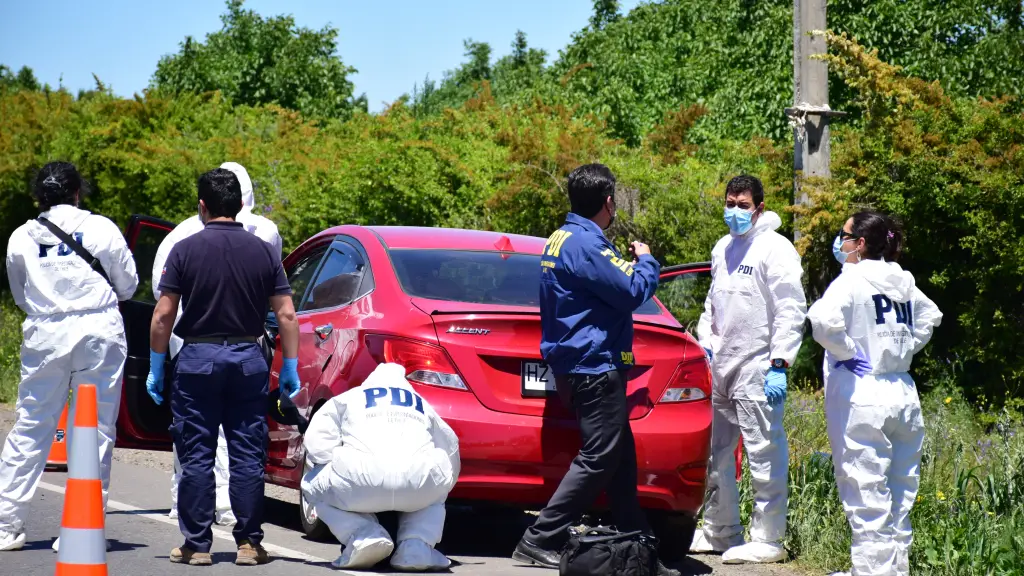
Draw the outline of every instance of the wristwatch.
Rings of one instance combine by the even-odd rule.
[[[771,368],[782,369],[789,369],[789,363],[783,359],[773,359],[769,362],[771,362]]]

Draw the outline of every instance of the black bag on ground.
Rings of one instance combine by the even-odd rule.
[[[639,531],[624,533],[605,527],[596,527],[587,530],[581,534],[574,534],[562,553],[559,570],[559,576],[658,576],[657,540],[654,536],[646,535]]]

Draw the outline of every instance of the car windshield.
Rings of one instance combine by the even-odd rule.
[[[532,307],[539,307],[539,281],[540,255],[502,253],[495,251],[473,251],[410,249],[393,249],[390,254],[399,281],[404,291],[411,296],[430,299],[480,304]],[[661,309],[652,299],[636,310],[636,314],[661,314]]]

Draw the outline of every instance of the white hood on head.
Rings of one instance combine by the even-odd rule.
[[[901,266],[894,262],[887,262],[880,260],[864,260],[855,264],[848,263],[843,266],[843,273],[855,274],[862,277],[877,290],[891,300],[904,302],[910,300],[915,286],[915,278],[908,272],[903,270]]]
[[[412,388],[406,379],[406,370],[403,366],[393,363],[383,363],[378,365],[370,375],[369,375],[359,387],[395,387]]]
[[[242,197],[242,212],[250,212],[254,206],[254,201],[253,186],[250,178],[244,167],[237,163],[233,162],[225,162],[219,167],[229,170],[235,174],[241,187]]]
[[[57,205],[40,215],[49,220],[68,234],[73,234],[91,213],[69,205]],[[29,237],[38,244],[52,246],[61,244],[61,240],[42,224],[35,220],[30,220],[27,224]]]

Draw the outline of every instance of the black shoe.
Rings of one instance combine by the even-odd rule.
[[[658,576],[681,576],[681,572],[677,570],[666,567],[659,559],[658,564]]]
[[[535,565],[546,568],[558,569],[561,557],[559,551],[547,550],[529,542],[525,539],[521,539],[512,555],[512,559],[525,564]]]

